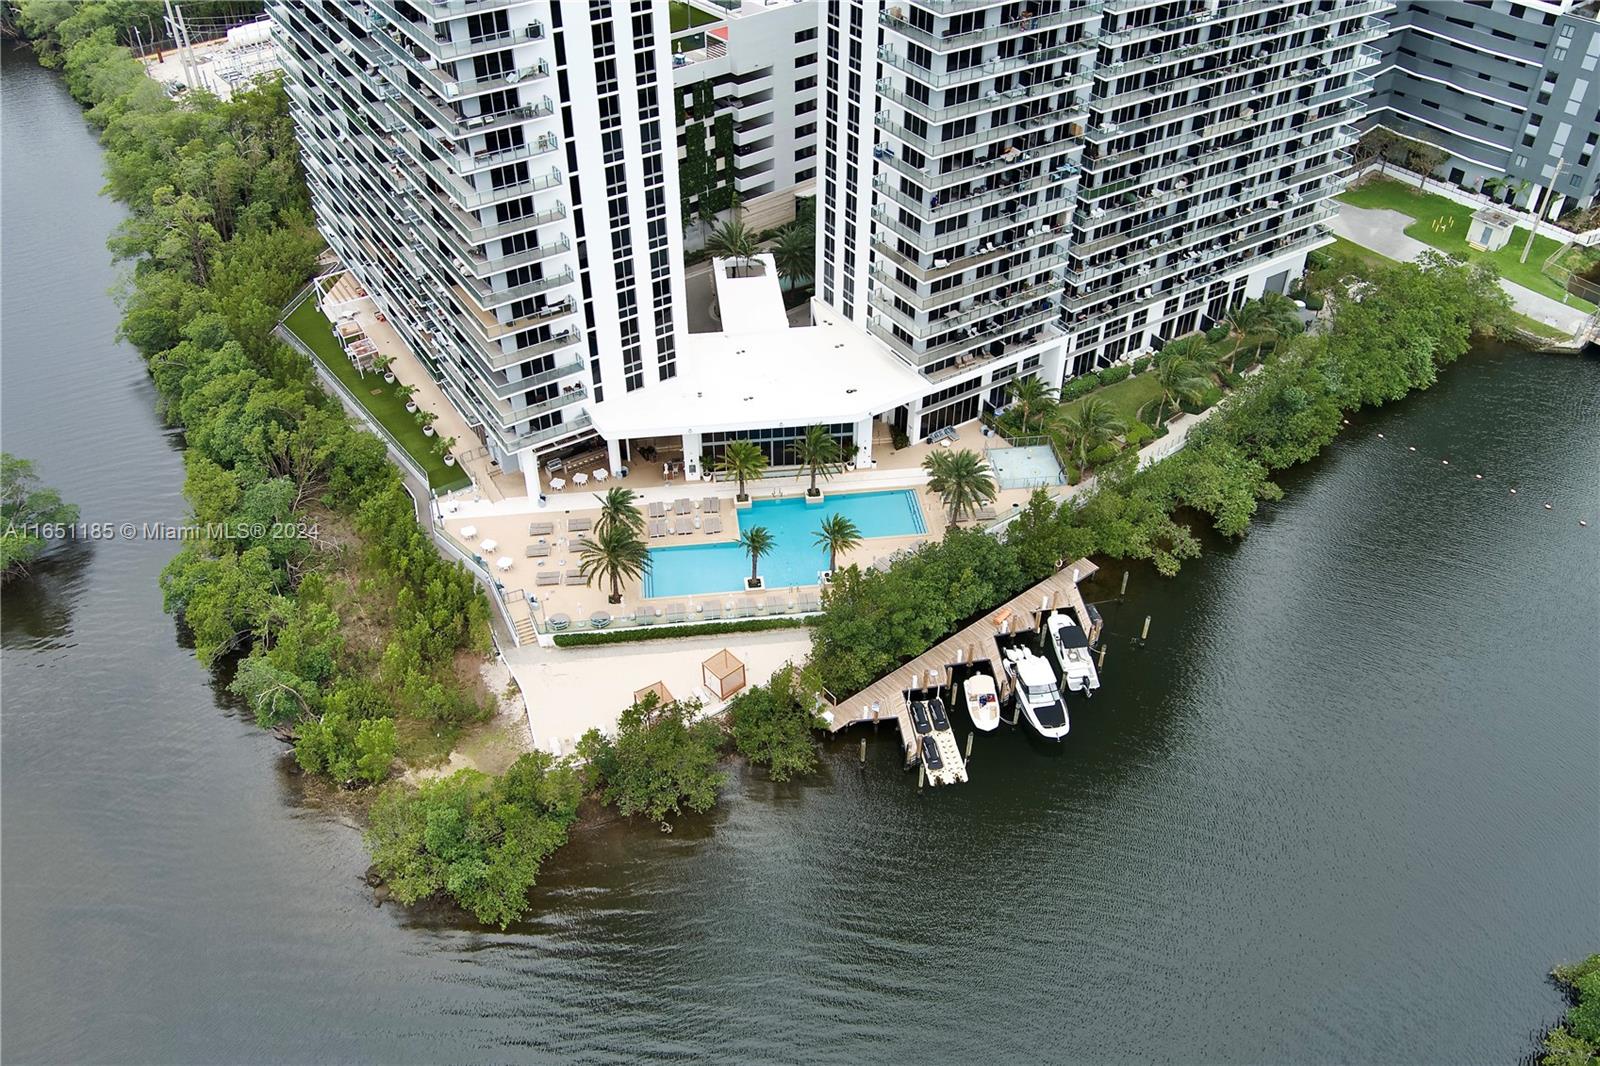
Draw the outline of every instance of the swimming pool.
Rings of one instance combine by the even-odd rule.
[[[909,489],[829,496],[821,504],[807,504],[803,498],[757,501],[751,508],[737,512],[739,532],[762,525],[773,535],[774,550],[760,561],[759,571],[770,588],[817,584],[818,573],[827,567],[827,553],[813,544],[821,522],[833,514],[843,515],[855,523],[864,538],[919,535],[927,529],[917,494]],[[736,542],[651,548],[652,567],[644,582],[645,597],[670,597],[742,590],[750,569],[749,558]]]

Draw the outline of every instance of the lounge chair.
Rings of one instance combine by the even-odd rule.
[[[674,510],[677,515],[689,515],[693,510],[693,502],[687,498],[680,498],[674,501]]]
[[[675,533],[679,535],[685,535],[694,533],[694,528],[692,519],[686,516],[681,516],[676,519]]]
[[[539,521],[530,523],[528,532],[530,536],[548,536],[554,534],[554,523],[549,521]]]
[[[721,509],[722,500],[718,497],[707,497],[702,500],[701,508],[703,513],[714,514],[719,514]]]
[[[814,591],[805,591],[800,594],[799,607],[800,611],[815,611],[820,609],[820,597],[818,593]]]
[[[777,614],[786,613],[787,609],[787,602],[784,597],[777,595],[767,596],[766,603],[766,612],[769,614]]]
[[[560,574],[554,571],[544,571],[536,574],[536,586],[542,587],[559,585],[561,577]]]
[[[675,603],[668,605],[665,609],[665,620],[670,623],[673,622],[681,622],[685,620],[687,616],[684,604],[680,603]]]
[[[588,518],[573,518],[568,521],[568,533],[586,533],[592,530],[593,523],[592,519]]]
[[[976,514],[977,521],[991,521],[997,518],[997,511],[991,506],[984,506],[979,508]]]
[[[564,583],[569,586],[580,585],[586,585],[587,582],[580,569],[570,569],[565,572],[564,579]]]
[[[648,524],[648,535],[650,539],[658,539],[665,536],[667,533],[666,523],[664,519],[651,519]]]
[[[707,620],[721,619],[723,615],[723,609],[720,605],[707,603],[704,607],[702,617]]]
[[[667,514],[667,507],[665,503],[657,501],[658,502],[651,502],[648,506],[647,513],[650,518],[664,518]]]
[[[541,558],[548,557],[550,553],[550,547],[545,541],[526,545],[525,554],[525,558]]]

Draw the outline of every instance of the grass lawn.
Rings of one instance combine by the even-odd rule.
[[[1593,305],[1575,296],[1568,297],[1561,285],[1541,272],[1541,264],[1559,249],[1563,242],[1541,235],[1536,240],[1526,263],[1520,261],[1529,230],[1521,227],[1516,228],[1507,246],[1493,253],[1479,252],[1467,246],[1466,239],[1474,209],[1439,195],[1422,193],[1407,183],[1375,178],[1347,191],[1338,198],[1356,207],[1395,210],[1417,220],[1403,230],[1409,237],[1466,260],[1486,259],[1498,269],[1503,277],[1534,291],[1588,311],[1594,311]]]
[[[1531,333],[1541,336],[1554,339],[1565,339],[1572,336],[1564,331],[1517,312],[1513,312],[1512,317],[1515,324]]]
[[[1085,396],[1062,405],[1065,412],[1072,413],[1087,399],[1094,398],[1108,402],[1125,422],[1131,423],[1137,419],[1138,410],[1151,400],[1160,395],[1160,387],[1154,373],[1148,371],[1143,374],[1132,376],[1114,384],[1097,389]]]
[[[395,391],[400,383],[386,384],[380,374],[369,372],[364,378],[344,354],[330,324],[312,299],[307,299],[286,318],[285,325],[316,354],[323,366],[336,376],[428,476],[430,487],[438,491],[471,483],[459,468],[447,466],[433,448],[434,438],[427,437],[413,415],[405,410],[404,401]]]
[[[670,4],[670,31],[676,33],[697,26],[719,21],[717,17],[693,7],[682,0],[674,0]]]
[[[1341,237],[1336,237],[1333,243],[1323,250],[1337,260],[1358,263],[1369,268],[1380,268],[1394,265],[1397,261]]]

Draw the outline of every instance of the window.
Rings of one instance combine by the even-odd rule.
[[[804,92],[816,88],[819,79],[814,75],[812,75],[799,80],[794,83],[794,91],[797,93]]]
[[[801,44],[816,39],[818,35],[818,29],[814,26],[799,32],[794,35],[794,44]]]

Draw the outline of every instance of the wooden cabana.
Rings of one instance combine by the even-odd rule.
[[[671,693],[660,680],[634,692],[633,699],[635,705],[643,703],[652,693],[656,699],[657,708],[663,708],[674,702]]]
[[[703,683],[707,690],[714,694],[720,699],[726,700],[746,686],[746,677],[744,663],[724,648],[706,660],[702,665]]]

